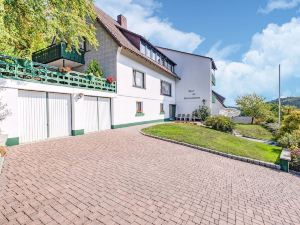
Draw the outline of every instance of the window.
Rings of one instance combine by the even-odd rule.
[[[149,46],[147,46],[146,56],[149,58],[151,58],[151,48],[150,50]]]
[[[140,48],[141,53],[145,55],[146,53],[146,47],[144,43],[141,43]]]
[[[161,81],[161,93],[162,95],[171,96],[171,84],[167,82],[163,81]]]
[[[171,71],[174,72],[174,67],[175,66],[171,65]]]
[[[157,54],[157,61],[160,65],[161,63],[161,58],[160,54]]]
[[[136,102],[136,113],[138,114],[139,113],[143,113],[143,107],[142,102]]]
[[[154,51],[152,51],[151,59],[155,61],[156,57],[156,52]]]
[[[160,103],[160,114],[164,114],[164,104],[162,103]]]
[[[134,87],[145,88],[145,74],[142,72],[135,70],[133,70],[133,85]]]

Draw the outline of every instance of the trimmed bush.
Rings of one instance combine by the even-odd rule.
[[[216,130],[226,132],[232,132],[235,124],[232,122],[230,118],[223,116],[211,116],[213,117],[209,117],[205,122],[205,125],[210,127]]]
[[[205,121],[210,115],[211,114],[209,108],[206,106],[199,106],[199,108],[195,110],[192,114],[194,116],[198,118],[202,121]]]
[[[295,149],[299,147],[300,147],[300,130],[297,130],[291,133],[286,133],[281,136],[278,140],[279,145],[282,147],[291,149]]]

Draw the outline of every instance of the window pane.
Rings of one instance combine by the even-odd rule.
[[[143,111],[142,108],[142,102],[136,102],[136,111],[137,113],[141,113]]]
[[[151,52],[150,54],[151,50],[147,45],[147,57],[151,58],[149,57],[151,57]]]
[[[152,56],[150,57],[154,60],[155,60],[156,54],[153,50],[152,52]]]
[[[144,88],[145,86],[145,74],[141,72],[134,70],[133,73],[133,80],[134,80],[133,84],[134,86]]]
[[[146,54],[146,46],[142,43],[141,42],[140,49],[141,53]]]
[[[164,81],[162,81],[161,84],[161,92],[164,96],[165,95],[171,96],[171,84]]]
[[[157,57],[157,61],[160,65],[161,63],[161,57],[158,53]]]
[[[161,113],[164,112],[164,107],[162,106],[164,106],[162,102],[160,105],[160,111]]]
[[[143,78],[144,74],[140,72],[137,71],[136,74],[136,86],[143,87],[144,85],[143,86],[144,81],[143,83]]]

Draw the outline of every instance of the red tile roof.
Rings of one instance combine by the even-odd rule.
[[[176,74],[166,68],[155,61],[142,54],[124,35],[121,31],[123,29],[117,21],[116,21],[99,8],[95,7],[95,11],[97,16],[97,20],[108,32],[114,39],[120,47],[124,48],[124,49],[129,51],[134,54],[143,59],[147,62],[153,65],[159,69],[176,78],[180,79]]]

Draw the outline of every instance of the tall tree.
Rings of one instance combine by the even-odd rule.
[[[265,99],[262,97],[254,93],[255,94],[251,94],[240,97],[237,98],[236,101],[237,106],[240,108],[243,115],[252,117],[252,124],[254,121],[254,119],[263,118],[264,118],[268,115],[270,111],[270,107],[265,103]]]
[[[96,17],[94,10],[93,0],[38,0],[0,0],[0,41],[1,39],[0,52],[22,57],[30,58],[32,53],[33,52],[50,44],[53,37],[56,37],[56,41],[64,41],[68,43],[68,46],[73,46],[78,49],[81,41],[85,38],[92,46],[96,47],[98,44],[95,33],[96,31],[94,24]]]

